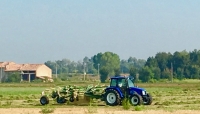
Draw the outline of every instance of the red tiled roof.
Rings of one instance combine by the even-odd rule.
[[[5,67],[5,71],[18,71],[16,70],[20,69],[21,65],[17,64],[12,64],[14,65],[6,65]]]
[[[36,69],[44,64],[22,64],[21,68],[19,69],[24,71],[25,70],[38,70]]]
[[[29,70],[33,71],[38,70],[36,69],[44,64],[17,64],[13,62],[0,62],[0,67],[6,68],[5,69],[5,71],[21,71],[19,70],[26,71],[31,71]]]
[[[0,62],[0,67],[5,67],[7,65],[12,65],[17,63],[11,62]]]

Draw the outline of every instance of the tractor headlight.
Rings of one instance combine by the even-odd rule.
[[[146,92],[144,91],[142,91],[142,95],[146,95]]]

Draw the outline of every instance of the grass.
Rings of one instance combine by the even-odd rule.
[[[42,107],[40,113],[44,114],[53,113],[55,109],[53,108],[51,108],[47,106],[46,105],[43,109]]]
[[[131,107],[131,105],[128,98],[124,98],[122,101],[122,106],[124,110],[129,110]]]
[[[195,110],[199,110],[199,108],[198,104],[200,104],[200,85],[199,81],[194,80],[190,81],[186,81],[181,82],[171,83],[152,83],[154,84],[149,83],[143,84],[145,83],[138,83],[137,85],[140,87],[145,88],[148,92],[152,94],[153,98],[153,102],[152,105],[148,106],[133,106],[133,110],[135,111],[146,110],[171,110],[169,109],[178,110],[183,110],[187,109]],[[70,83],[65,82],[57,84],[58,83],[41,83],[33,84],[35,83],[11,84],[0,84],[0,101],[1,99],[0,106],[3,108],[11,107],[12,108],[16,108],[20,107],[27,108],[41,108],[42,106],[43,111],[41,109],[41,112],[46,112],[50,111],[52,109],[60,107],[71,107],[67,104],[63,105],[59,105],[55,102],[51,100],[50,99],[50,103],[47,108],[41,105],[39,102],[41,92],[47,88],[54,87],[60,85],[78,85],[82,85],[86,86],[92,83],[81,83],[77,81],[78,82],[68,82]],[[98,106],[98,107],[93,104],[89,104],[91,105],[85,107],[87,113],[93,113],[97,112],[98,108],[102,107],[107,108],[107,106]],[[129,107],[125,105],[125,107],[122,106],[123,109],[129,109]],[[111,108],[117,108],[115,107],[108,107]]]
[[[6,95],[23,95],[21,96],[28,95],[35,95],[39,94],[46,88],[48,87],[0,87],[0,97]]]
[[[135,106],[134,109],[134,111],[140,111],[144,110],[144,106]]]
[[[88,110],[84,112],[87,114],[90,114],[97,113],[97,107],[98,109],[97,103],[95,103],[91,98],[88,106],[87,109]]]

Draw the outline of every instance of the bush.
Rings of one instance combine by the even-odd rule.
[[[12,73],[8,73],[7,80],[6,78],[5,82],[20,82],[21,80],[21,78],[19,72],[14,72]]]
[[[33,82],[38,83],[43,82],[43,80],[41,79],[36,79],[34,80],[33,81]]]
[[[143,110],[144,107],[142,106],[135,106],[134,110],[136,111],[140,111]]]
[[[158,81],[155,79],[150,79],[150,81],[148,82],[152,83],[156,83]]]
[[[54,112],[54,108],[44,107],[46,108],[42,108],[40,112],[41,113],[45,114],[52,113]]]
[[[63,81],[59,78],[54,78],[54,80],[53,78],[54,82],[61,82]]]
[[[131,105],[128,98],[124,98],[122,101],[122,103],[123,109],[128,110],[130,109]]]

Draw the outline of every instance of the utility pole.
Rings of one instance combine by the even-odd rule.
[[[171,80],[173,83],[173,65],[171,61]]]
[[[56,65],[56,79],[57,77],[57,63],[55,61]]]
[[[100,81],[99,70],[99,66],[100,64],[98,62],[98,78]]]
[[[0,83],[2,80],[2,65],[1,68],[1,72]]]
[[[85,67],[85,62],[83,62],[84,72],[84,82],[85,80],[85,74],[86,76]]]
[[[74,63],[75,71],[75,75],[76,73],[76,69],[77,65],[75,64]]]

